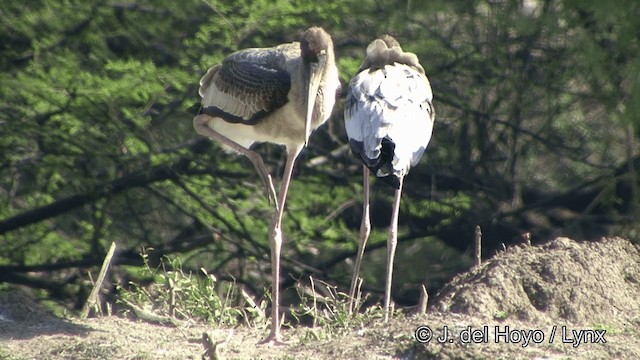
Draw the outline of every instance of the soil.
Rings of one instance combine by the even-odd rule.
[[[269,330],[241,326],[234,329],[217,329],[204,324],[188,323],[177,326],[162,326],[115,316],[86,319],[62,319],[54,317],[24,295],[18,292],[0,294],[0,359],[202,359],[207,344],[219,344],[203,358],[239,359],[309,359],[449,359],[486,358],[507,359],[640,359],[640,248],[621,238],[603,239],[597,242],[579,242],[565,238],[559,238],[539,246],[516,246],[454,278],[434,299],[426,315],[399,315],[386,323],[376,320],[365,326],[332,333],[322,329],[299,327],[283,330],[289,345],[272,347],[256,344]],[[426,340],[431,333],[430,342],[419,342],[416,337]],[[203,341],[203,332],[209,335],[210,341]]]

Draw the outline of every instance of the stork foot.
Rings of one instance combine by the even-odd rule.
[[[266,167],[260,155],[256,153],[251,150],[247,150],[245,154],[253,164],[258,174],[261,179],[265,189],[265,194],[270,203],[272,203],[275,205],[276,211],[278,211],[280,204],[278,203],[278,199],[272,179],[271,175],[269,173],[266,169]]]

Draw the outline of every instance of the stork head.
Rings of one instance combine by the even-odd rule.
[[[395,38],[388,34],[385,34],[381,36],[376,40],[381,40],[389,49],[393,48],[397,48],[400,51],[402,51],[401,47],[399,43]]]
[[[359,71],[367,69],[370,71],[374,71],[385,67],[385,65],[392,65],[395,63],[405,64],[413,67],[423,74],[426,73],[420,64],[417,56],[412,53],[403,51],[398,41],[390,35],[386,34],[374,40],[367,46],[366,53],[366,57]]]
[[[317,96],[320,83],[327,65],[327,58],[332,55],[333,49],[333,44],[330,35],[323,29],[319,27],[312,27],[305,31],[300,42],[301,56],[304,68],[304,85],[307,92],[306,101],[305,134],[305,147],[307,144],[311,130],[311,125]]]

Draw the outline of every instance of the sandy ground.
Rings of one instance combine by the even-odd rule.
[[[406,315],[397,316],[386,323],[376,320],[355,328],[332,332],[304,327],[283,330],[289,345],[272,347],[256,344],[269,330],[241,326],[234,329],[217,329],[204,324],[186,323],[176,327],[156,325],[114,316],[82,320],[55,318],[19,292],[0,294],[0,359],[196,359],[217,357],[223,359],[452,359],[494,358],[502,359],[640,359],[640,249],[625,240],[616,238],[590,243],[560,238],[541,246],[517,246],[453,279],[434,300],[427,315],[416,316]],[[216,349],[204,354],[210,343]],[[207,333],[211,341],[203,341],[203,333]]]

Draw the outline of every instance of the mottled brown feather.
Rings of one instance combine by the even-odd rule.
[[[211,68],[201,80],[200,95],[204,97],[207,91],[215,91],[214,95],[209,99],[209,103],[205,103],[201,112],[208,115],[219,117],[228,122],[235,123],[255,124],[268,115],[288,102],[288,94],[291,87],[291,76],[283,67],[284,60],[280,58],[277,48],[267,48],[265,49],[248,49],[236,52],[224,59],[222,63]]]

